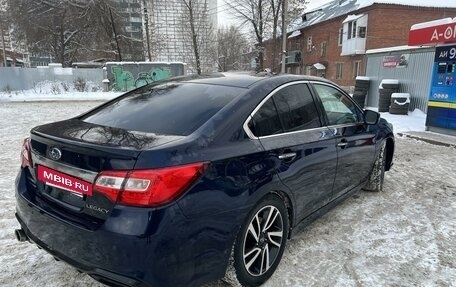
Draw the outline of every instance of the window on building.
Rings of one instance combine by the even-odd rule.
[[[343,63],[336,63],[336,79],[342,79],[343,65]]]
[[[327,53],[327,42],[325,41],[321,43],[321,57],[325,57]]]
[[[353,78],[357,78],[355,77],[359,76],[360,69],[361,63],[361,61],[355,61],[354,64],[353,74]]]
[[[366,38],[366,27],[360,27],[362,26],[358,27],[359,31],[358,29],[358,37],[361,38]]]
[[[342,46],[343,42],[343,28],[340,28],[339,30],[338,45],[341,46]]]
[[[351,30],[352,36],[352,38],[356,38],[357,26],[357,22],[355,21],[353,21],[352,28],[352,32]]]
[[[347,36],[348,39],[355,38],[356,38],[357,34],[357,23],[356,21],[352,21],[348,23],[348,27]]]
[[[312,36],[309,36],[307,39],[307,52],[311,52],[312,50]]]

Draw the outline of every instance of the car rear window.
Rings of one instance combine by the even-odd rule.
[[[242,92],[245,89],[236,87],[189,83],[166,83],[145,90],[141,89],[126,97],[122,97],[103,106],[83,116],[81,119],[86,122],[123,129],[161,134],[185,136],[192,133],[207,121],[222,108]]]

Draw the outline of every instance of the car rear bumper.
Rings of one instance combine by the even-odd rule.
[[[37,245],[41,248],[45,250],[56,258],[56,259],[61,260],[71,265],[80,271],[86,273],[94,278],[99,281],[108,284],[130,286],[148,286],[146,283],[142,282],[137,278],[132,278],[100,268],[94,267],[90,263],[86,262],[82,262],[69,257],[66,254],[54,249],[49,245],[43,241],[42,241],[31,232],[18,214],[16,212],[16,217],[27,236],[29,240]]]
[[[130,286],[193,286],[213,280],[223,276],[228,260],[227,244],[231,239],[228,233],[221,234],[215,230],[211,234],[200,220],[186,218],[177,204],[156,210],[124,207],[116,207],[109,218],[96,228],[88,228],[77,223],[64,219],[56,208],[51,209],[32,192],[28,192],[24,172],[20,171],[16,181],[16,216],[29,239],[57,258],[68,263],[78,269],[105,283]]]

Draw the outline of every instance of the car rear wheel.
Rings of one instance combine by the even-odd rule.
[[[282,199],[275,195],[269,195],[260,201],[250,213],[246,221],[241,228],[235,243],[233,256],[234,262],[234,267],[238,281],[244,286],[258,286],[265,282],[274,272],[280,261],[287,241],[289,222],[287,209]]]
[[[378,192],[383,190],[384,176],[385,172],[386,160],[386,142],[385,140],[382,144],[377,157],[375,161],[373,169],[370,176],[367,184],[364,189],[365,190],[370,191],[374,191]]]

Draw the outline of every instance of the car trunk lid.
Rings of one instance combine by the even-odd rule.
[[[103,194],[91,189],[99,173],[108,170],[130,170],[134,169],[136,161],[143,149],[151,148],[177,140],[182,137],[157,135],[152,133],[138,132],[92,124],[76,119],[72,119],[51,124],[39,126],[32,130],[30,141],[32,162],[31,175],[28,179],[35,188],[36,195],[43,199],[50,205],[82,218],[104,220],[109,216],[116,203]]]

